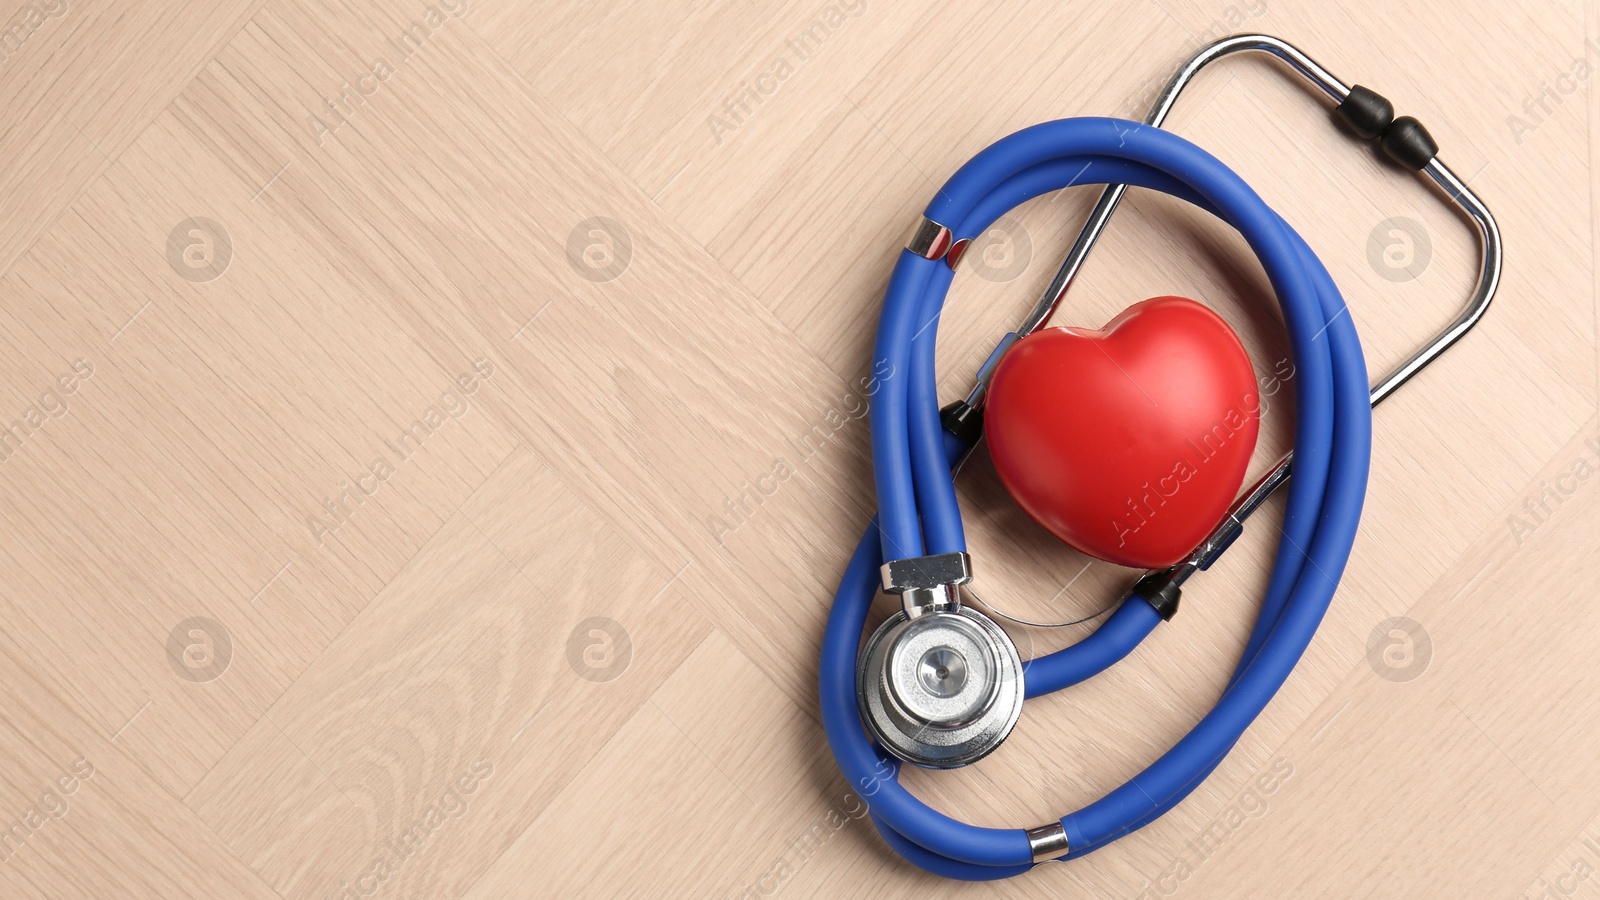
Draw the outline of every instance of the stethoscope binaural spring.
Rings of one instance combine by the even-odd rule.
[[[1334,593],[1357,531],[1367,481],[1372,408],[1452,345],[1482,317],[1497,287],[1502,262],[1499,232],[1487,208],[1437,157],[1437,147],[1416,119],[1394,117],[1389,102],[1367,88],[1346,86],[1302,52],[1273,36],[1240,34],[1204,47],[1177,72],[1143,123],[1107,118],[1065,119],[1030,127],[995,143],[958,170],[928,207],[890,278],[873,357],[906,376],[886,382],[870,413],[879,510],[844,573],[826,628],[821,663],[821,705],[829,743],[842,769],[869,805],[877,830],[898,853],[926,870],[957,879],[992,879],[1016,875],[1045,860],[1079,857],[1156,819],[1187,796],[1217,766],[1286,679],[1310,642]],[[1003,630],[959,599],[972,574],[951,472],[979,440],[986,379],[1004,350],[1048,320],[1129,185],[1165,192],[1203,208],[1237,229],[1260,259],[1283,310],[1297,373],[1293,473],[1288,455],[1238,498],[1213,533],[1179,564],[1144,575],[1093,633],[1070,647],[1024,663]],[[1483,252],[1477,284],[1466,309],[1423,348],[1370,388],[1357,334],[1338,289],[1307,244],[1230,169],[1195,145],[1158,127],[1194,74],[1216,59],[1243,51],[1266,52],[1331,98],[1344,124],[1399,163],[1426,176],[1477,226]],[[1017,723],[1024,700],[1077,684],[1122,659],[1175,610],[1182,583],[1217,560],[1265,498],[1287,482],[1288,508],[1268,590],[1242,657],[1216,706],[1184,738],[1129,782],[1080,810],[1031,830],[982,828],[960,822],[926,806],[897,782],[902,761],[938,769],[970,764],[993,751]],[[1049,289],[1018,330],[1003,338],[966,399],[940,410],[935,390],[934,349],[940,311],[962,250],[1000,215],[1024,201],[1068,185],[1109,185]],[[871,602],[879,588],[899,596],[903,606],[857,650]]]

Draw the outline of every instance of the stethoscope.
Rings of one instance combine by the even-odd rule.
[[[828,621],[821,656],[820,703],[831,749],[886,841],[904,858],[939,876],[977,880],[1010,877],[1044,861],[1079,857],[1147,824],[1180,802],[1218,765],[1286,679],[1314,636],[1348,560],[1364,500],[1370,456],[1372,408],[1448,349],[1482,317],[1495,293],[1503,260],[1498,227],[1481,200],[1437,156],[1437,145],[1415,118],[1394,116],[1391,103],[1363,86],[1347,86],[1294,46],[1268,35],[1237,35],[1209,44],[1179,69],[1142,123],[1110,118],[1074,118],[1038,124],[998,141],[968,162],[938,191],[899,257],[888,287],[873,352],[875,362],[905,376],[885,380],[870,412],[878,512],[847,565]],[[1239,498],[1208,537],[1179,564],[1144,575],[1096,630],[1073,646],[1024,662],[1004,630],[960,598],[973,575],[951,474],[981,438],[981,414],[989,375],[1008,346],[1047,323],[1129,185],[1164,192],[1191,202],[1236,228],[1260,259],[1284,312],[1296,372],[1294,454],[1286,456]],[[1466,309],[1429,343],[1370,388],[1358,337],[1335,283],[1307,244],[1234,173],[1205,151],[1159,126],[1194,74],[1216,59],[1243,51],[1266,52],[1330,97],[1348,130],[1428,179],[1477,226],[1482,253],[1477,283]],[[975,827],[932,810],[898,783],[901,763],[946,769],[974,763],[996,749],[1017,723],[1024,701],[1076,684],[1117,663],[1175,611],[1184,581],[1216,562],[1264,500],[1287,481],[1290,497],[1263,608],[1237,667],[1215,707],[1177,744],[1127,783],[1078,811],[1031,830]],[[1018,329],[1001,340],[966,399],[939,409],[933,358],[939,314],[962,252],[1002,214],[1032,197],[1082,183],[1108,185],[1046,293]],[[878,590],[899,595],[903,607],[860,643],[871,603]]]

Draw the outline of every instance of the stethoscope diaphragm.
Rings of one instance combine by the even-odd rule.
[[[1010,637],[990,619],[963,606],[910,615],[902,609],[872,633],[861,653],[858,675],[860,712],[870,731],[883,747],[902,760],[930,768],[956,768],[978,761],[998,747],[1018,721],[1024,700],[1022,660]]]

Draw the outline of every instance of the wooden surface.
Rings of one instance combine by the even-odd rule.
[[[613,4],[519,0],[0,0],[0,420],[11,424],[0,457],[0,895],[7,897],[396,897],[647,896],[1600,897],[1600,603],[1600,429],[1597,418],[1596,139],[1600,20],[1595,0],[1310,3],[1249,0],[889,4],[886,0]],[[1491,205],[1507,238],[1505,285],[1483,325],[1378,412],[1368,507],[1348,573],[1315,643],[1279,695],[1210,780],[1157,823],[1085,859],[991,886],[940,883],[888,853],[828,755],[816,714],[816,659],[832,588],[872,506],[863,382],[880,295],[903,235],[940,182],[976,150],[1025,124],[1073,114],[1139,115],[1159,82],[1202,41],[1236,29],[1277,33],[1431,125],[1448,161]],[[1325,110],[1258,60],[1207,72],[1169,123],[1231,164],[1308,237],[1344,290],[1374,370],[1394,364],[1456,309],[1472,283],[1473,235],[1434,195],[1327,127]],[[905,779],[939,809],[988,826],[1030,827],[1088,803],[1147,765],[1210,708],[1248,633],[1276,532],[1265,520],[1186,594],[1182,614],[1103,678],[1032,704],[1006,746],[978,767]],[[1180,292],[1209,302],[1242,333],[1265,380],[1287,355],[1264,278],[1236,236],[1167,199],[1132,194],[1071,295],[1060,321],[1094,326],[1143,296]],[[1027,204],[958,279],[940,340],[948,396],[1047,282],[1095,194],[1083,187]],[[1025,519],[981,458],[963,478],[963,504],[986,596],[1019,615],[1069,618],[1095,611],[1133,574],[1075,555]],[[1262,384],[1269,406],[1255,470],[1287,445],[1291,403]],[[1072,629],[1015,632],[1025,655],[1080,639]]]

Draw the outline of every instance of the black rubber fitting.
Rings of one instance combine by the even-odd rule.
[[[1415,117],[1403,116],[1394,120],[1382,135],[1381,142],[1385,154],[1395,162],[1412,170],[1421,170],[1437,155],[1439,147],[1423,125]]]
[[[963,400],[952,403],[941,409],[940,418],[942,427],[969,447],[977,442],[983,431],[983,415],[981,409],[976,409]]]
[[[1354,85],[1345,100],[1335,108],[1336,114],[1349,130],[1362,139],[1373,140],[1384,134],[1394,120],[1393,104],[1386,98],[1374,91],[1361,85]]]
[[[1170,621],[1177,612],[1181,595],[1181,589],[1172,579],[1171,570],[1162,570],[1149,573],[1143,577],[1134,585],[1131,594],[1140,598],[1151,605],[1161,616],[1164,621]]]

